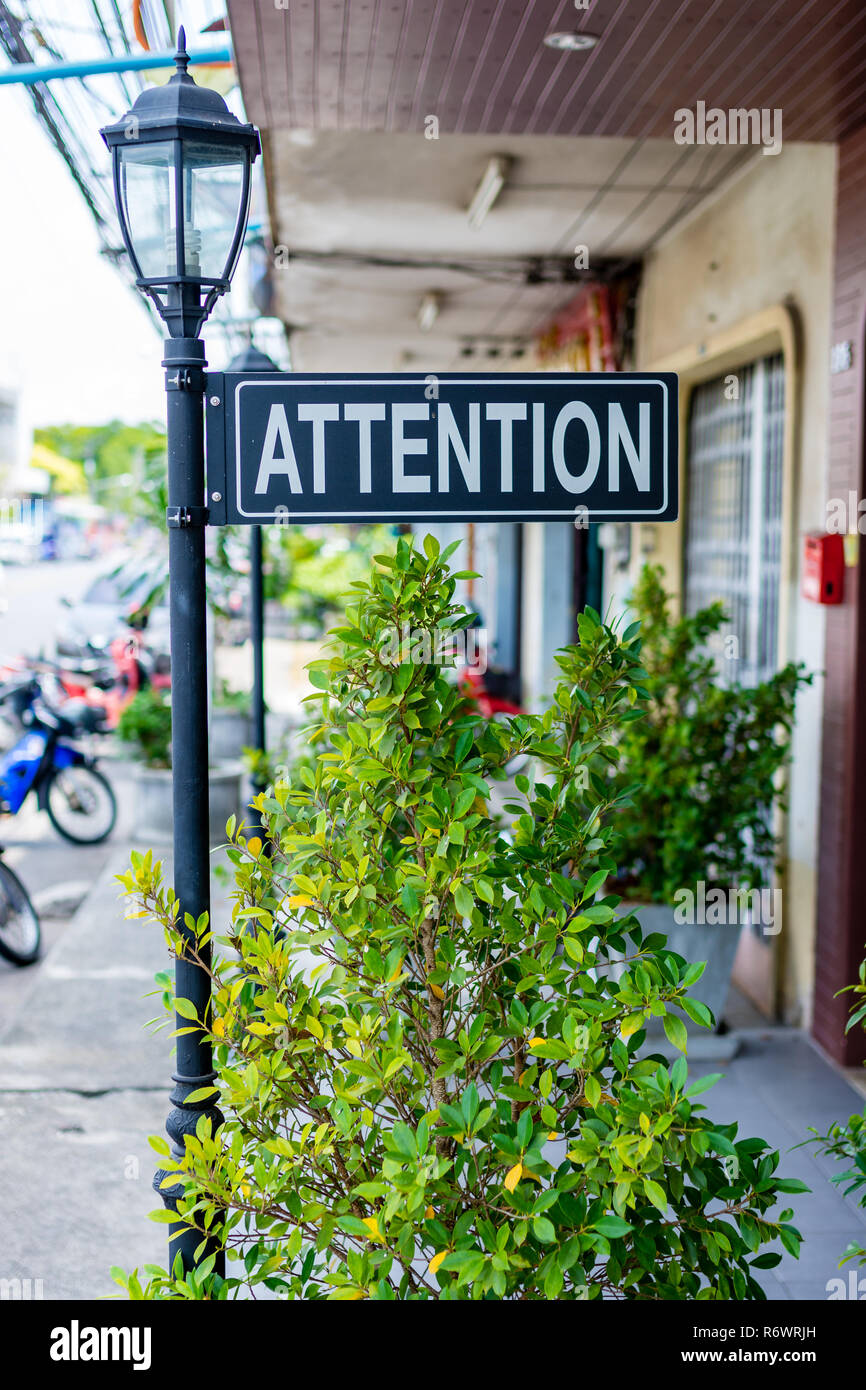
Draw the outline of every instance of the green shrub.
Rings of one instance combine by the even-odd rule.
[[[853,1113],[845,1123],[835,1122],[826,1135],[821,1135],[813,1128],[809,1129],[817,1138],[805,1142],[817,1145],[820,1152],[846,1165],[843,1171],[832,1177],[833,1185],[844,1186],[845,1196],[857,1194],[859,1207],[866,1208],[866,1108],[860,1113]],[[851,991],[856,995],[845,1031],[849,1031],[858,1024],[866,1030],[866,960],[860,964],[858,983],[844,988],[840,993]],[[840,1266],[855,1259],[860,1267],[866,1264],[866,1247],[862,1238],[850,1241],[840,1261]]]
[[[802,665],[790,664],[756,687],[721,685],[709,646],[727,622],[723,606],[716,603],[690,616],[672,619],[660,568],[647,566],[642,572],[631,603],[639,625],[645,666],[646,717],[625,726],[618,744],[621,758],[617,787],[623,792],[631,784],[636,792],[617,808],[618,858],[622,879],[618,886],[628,898],[671,903],[677,890],[706,879],[726,889],[763,887],[778,848],[772,810],[784,803],[779,774],[788,760],[797,693],[812,677]],[[627,632],[637,634],[637,623]]]
[[[138,692],[120,716],[117,728],[118,738],[136,748],[147,766],[155,768],[168,768],[171,763],[171,707],[169,699],[161,692],[150,687]]]
[[[226,680],[222,679],[217,683],[213,699],[214,709],[229,710],[239,713],[248,714],[251,708],[251,696],[249,691],[233,689]]]
[[[639,1055],[649,1016],[660,1017],[676,1048],[687,1046],[682,1012],[706,1023],[709,1011],[683,996],[703,970],[666,951],[662,935],[644,937],[635,917],[615,918],[616,897],[598,895],[612,868],[610,820],[619,800],[594,769],[616,755],[613,741],[638,710],[643,677],[636,636],[621,638],[590,611],[580,617],[578,644],[558,654],[562,675],[551,709],[504,727],[478,719],[440,666],[382,663],[382,638],[403,623],[432,631],[468,623],[434,539],[420,551],[404,538],[359,585],[330,659],[315,663],[318,756],[258,800],[274,852],[232,826],[233,926],[213,971],[213,1014],[187,1024],[204,1028],[213,1041],[226,1123],[214,1135],[203,1117],[179,1168],[166,1156],[167,1183],[183,1182],[182,1219],[220,1238],[232,1257],[223,1281],[208,1255],[200,1271],[116,1275],[134,1298],[233,1298],[261,1284],[291,1299],[761,1299],[754,1272],[781,1258],[759,1248],[776,1237],[795,1254],[800,1242],[789,1211],[769,1214],[780,1193],[805,1190],[776,1176],[778,1157],[762,1139],[738,1139],[736,1124],[713,1125],[698,1098],[716,1078],[688,1082],[686,1061]],[[172,894],[150,856],[135,855],[123,886],[163,927],[174,951],[184,950]],[[548,774],[533,787],[521,776],[509,802],[510,834],[504,834],[489,808],[490,787],[517,750],[529,750]],[[204,941],[210,929],[187,918],[187,927]]]

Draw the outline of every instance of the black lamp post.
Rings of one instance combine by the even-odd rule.
[[[171,652],[174,880],[181,921],[210,911],[209,872],[205,535],[206,511],[203,436],[203,398],[206,384],[204,346],[198,335],[217,298],[228,290],[243,241],[249,211],[252,163],[261,150],[256,128],[240,123],[217,93],[197,85],[189,75],[184,30],[179,30],[175,73],[166,85],[142,92],[129,113],[100,132],[112,153],[116,202],[124,242],[136,275],[136,285],[153,301],[168,330],[163,365],[166,369]],[[213,1101],[188,1102],[190,1094],[215,1082],[210,1044],[198,1031],[178,1036],[171,1110],[166,1125],[175,1159],[183,1158],[185,1137],[204,1113],[217,1125],[223,1118]],[[181,954],[176,961],[176,996],[190,1000],[202,1018],[211,1004],[208,972]],[[185,1269],[193,1268],[200,1237],[179,1221],[170,1225],[170,1260],[179,1252]],[[176,1211],[182,1185],[159,1192],[168,1207]],[[164,1173],[158,1171],[153,1183],[158,1192]],[[177,1016],[177,1027],[187,1026],[187,1020]]]

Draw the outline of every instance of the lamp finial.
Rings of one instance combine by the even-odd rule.
[[[178,30],[177,51],[175,55],[175,62],[179,74],[186,75],[189,63],[189,55],[186,49],[186,40],[185,29],[182,25]]]

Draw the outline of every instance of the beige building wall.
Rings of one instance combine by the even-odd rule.
[[[823,529],[825,515],[836,151],[832,145],[793,144],[776,157],[759,156],[648,255],[638,307],[635,364],[638,369],[668,369],[680,372],[681,428],[686,424],[689,389],[697,381],[725,373],[764,353],[782,350],[786,358],[787,415],[785,540],[779,660],[800,660],[815,674],[822,670],[824,631],[824,609],[800,597],[802,535],[810,529]],[[740,979],[746,972],[756,996],[791,1022],[808,1024],[812,990],[818,824],[822,682],[819,674],[800,699],[790,781],[790,804],[784,834],[787,864],[783,887],[783,927],[772,948],[754,952],[754,942],[743,942],[754,959],[738,961]],[[644,554],[665,565],[673,589],[681,588],[682,521],[659,528],[634,527],[630,567],[605,575],[605,599],[613,595],[615,608],[622,606]]]

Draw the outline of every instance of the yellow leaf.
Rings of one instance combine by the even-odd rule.
[[[431,1274],[435,1274],[448,1253],[445,1249],[432,1257],[429,1263],[428,1269]]]
[[[363,1218],[363,1224],[367,1226],[370,1232],[370,1239],[383,1242],[384,1238],[379,1229],[377,1216],[371,1216],[373,1217]]]
[[[435,1215],[434,1208],[430,1204],[425,1211],[425,1219],[433,1219]]]
[[[258,837],[254,837],[247,841],[247,849],[253,857],[258,858],[261,852],[262,846],[262,840]]]
[[[402,972],[403,966],[403,962],[401,960],[389,978],[388,982],[392,982],[398,979]]]
[[[505,1179],[505,1187],[510,1193],[514,1191],[523,1173],[523,1167],[522,1162],[518,1162],[508,1173]]]
[[[555,1140],[559,1139],[560,1135],[555,1131],[550,1131],[547,1135],[547,1140]]]
[[[213,1022],[211,1031],[218,1036],[224,1036],[225,1030],[225,1019],[221,1017],[215,1019]]]
[[[528,1169],[524,1169],[523,1176],[524,1180],[530,1179],[540,1184],[544,1181],[540,1176]]]
[[[638,1031],[643,1025],[644,1020],[643,1015],[638,1013],[630,1015],[623,1020],[620,1026],[620,1033],[622,1038],[626,1039]]]
[[[313,906],[313,901],[308,895],[291,895],[288,900],[288,906],[291,908]]]
[[[546,1041],[542,1036],[537,1036],[530,1039],[528,1046],[533,1047],[542,1044]]]
[[[445,1000],[445,994],[439,985],[431,982],[429,986],[430,991],[438,1000]]]
[[[366,1296],[365,1290],[357,1289],[351,1292],[347,1297],[346,1301],[354,1301],[363,1300]]]

